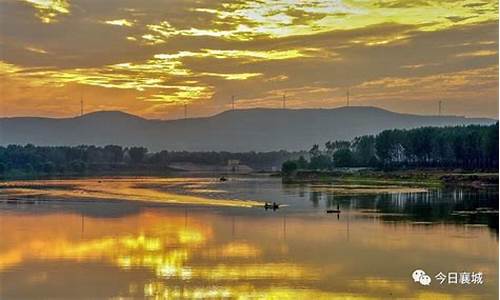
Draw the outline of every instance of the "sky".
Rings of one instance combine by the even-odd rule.
[[[234,0],[0,0],[0,116],[31,116],[68,117],[80,115],[82,98],[84,113],[102,110],[119,110],[147,118],[168,119],[183,118],[186,107],[188,117],[210,116],[232,108],[232,96],[237,109],[261,107],[282,108],[284,96],[287,108],[332,108],[346,105],[348,91],[351,106],[374,106],[405,113],[438,114],[438,102],[442,100],[442,113],[447,114],[498,118],[498,1],[487,0]]]

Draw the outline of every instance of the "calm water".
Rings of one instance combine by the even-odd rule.
[[[498,211],[498,189],[477,191],[462,189],[420,191],[399,189],[389,194],[373,190],[367,194],[366,187],[350,187],[365,195],[349,195],[345,188],[322,185],[282,185],[279,179],[263,178],[232,178],[223,184],[212,178],[174,178],[166,179],[143,178],[139,179],[98,179],[64,181],[20,182],[0,185],[0,196],[54,201],[37,201],[33,204],[0,203],[0,299],[52,299],[185,298],[328,299],[334,298],[373,299],[415,299],[498,299],[498,214],[490,211]],[[434,276],[440,272],[482,272],[484,284],[440,284]],[[410,275],[416,269],[422,269],[433,279],[429,287],[414,282]],[[275,201],[288,205],[274,212],[258,207],[264,201]],[[343,211],[339,214],[326,214],[326,209],[338,207]],[[106,201],[102,199],[124,199],[128,201]]]

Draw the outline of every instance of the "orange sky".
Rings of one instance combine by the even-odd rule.
[[[377,1],[335,0],[199,1],[163,0],[136,1],[126,0],[88,1],[58,0],[2,0],[0,4],[0,116],[34,115],[64,117],[80,114],[80,97],[84,97],[85,112],[100,110],[120,110],[150,118],[172,119],[182,117],[187,103],[190,116],[207,116],[231,108],[231,96],[235,95],[237,108],[266,107],[280,107],[285,93],[288,108],[320,107],[325,108],[344,106],[346,90],[350,89],[351,105],[371,105],[407,113],[436,114],[438,101],[443,100],[443,113],[498,118],[498,2],[479,0],[450,1],[444,0],[383,0]]]

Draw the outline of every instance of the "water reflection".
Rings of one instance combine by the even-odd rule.
[[[493,189],[476,190],[464,189],[454,189],[450,190],[432,190],[426,193],[416,193],[384,194],[372,196],[335,196],[337,202],[346,204],[352,209],[365,213],[365,217],[375,217],[388,222],[436,223],[446,223],[470,225],[483,225],[488,227],[498,235],[498,191]],[[327,207],[331,206],[330,202],[327,202]]]
[[[186,204],[216,206],[249,207],[262,205],[263,203],[251,200],[197,196],[195,194],[203,194],[210,190],[197,188],[216,183],[216,178],[195,179],[191,178],[163,178],[143,177],[141,178],[121,178],[87,179],[48,180],[26,181],[14,181],[0,182],[0,189],[4,195],[16,198],[45,200],[54,199],[70,201],[109,200],[120,200],[167,204]],[[199,192],[186,195],[181,191],[183,187]],[[211,190],[211,193],[221,193],[216,190]],[[177,193],[168,192],[171,190],[177,191]],[[198,181],[197,185],[192,183]]]
[[[2,250],[0,254],[0,270],[4,271],[2,282],[11,280],[16,282],[16,290],[9,290],[9,283],[4,286],[5,296],[24,289],[18,289],[24,284],[30,285],[23,276],[9,277],[15,274],[10,270],[18,270],[21,274],[32,271],[27,266],[34,261],[42,261],[47,264],[57,263],[62,260],[80,264],[94,262],[112,265],[124,270],[148,270],[153,274],[152,278],[177,282],[189,282],[196,281],[235,284],[247,281],[262,281],[267,280],[288,281],[313,279],[317,274],[312,269],[295,263],[282,260],[267,261],[263,259],[264,248],[250,241],[228,239],[226,230],[220,235],[214,236],[214,231],[225,222],[214,215],[208,217],[200,214],[189,215],[187,223],[183,212],[173,213],[164,211],[148,210],[138,215],[116,219],[96,219],[87,217],[83,224],[75,214],[55,213],[40,215],[11,213],[2,215]],[[147,296],[160,285],[149,282],[142,282]],[[48,270],[40,280],[44,282],[52,279]],[[200,293],[199,289],[193,287],[196,293]],[[238,289],[231,288],[233,294]],[[63,229],[59,224],[66,224]],[[90,270],[88,277],[93,276]],[[84,236],[78,234],[82,230]]]
[[[103,203],[81,203],[65,202],[24,205],[0,204],[0,298],[140,298],[146,297],[162,299],[193,298],[323,299],[340,298],[370,299],[405,298],[435,299],[439,298],[498,299],[498,241],[487,227],[469,226],[464,224],[483,224],[480,218],[472,223],[470,217],[453,216],[453,212],[494,206],[495,191],[476,193],[472,191],[432,191],[428,193],[403,193],[356,196],[340,195],[303,186],[283,187],[276,182],[234,182],[235,186],[200,182],[194,186],[196,179],[189,179],[196,191],[184,190],[186,196],[195,195],[209,185],[212,191],[222,189],[229,199],[279,200],[290,205],[275,212],[257,208],[176,206],[167,207],[133,202]],[[415,268],[423,268],[430,274],[458,270],[480,271],[485,273],[486,284],[482,286],[458,287],[433,285],[429,287],[416,286],[409,276]],[[343,209],[338,219],[325,213],[324,208],[338,205]]]

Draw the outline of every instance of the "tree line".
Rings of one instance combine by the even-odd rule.
[[[473,125],[450,127],[423,127],[409,130],[401,129],[386,130],[376,135],[368,135],[357,137],[350,141],[328,141],[322,149],[319,145],[313,145],[308,154],[307,158],[302,156],[295,160],[288,160],[282,166],[282,171],[287,174],[297,169],[322,170],[330,170],[336,167],[369,167],[390,169],[413,168],[451,168],[474,169],[498,169],[499,156],[498,123],[488,126]]]
[[[172,170],[167,166],[175,162],[185,162],[209,165],[226,165],[229,160],[239,160],[241,164],[245,164],[256,170],[269,170],[273,167],[279,167],[286,160],[298,157],[299,153],[283,151],[234,153],[226,152],[198,152],[176,151],[165,151],[150,153],[146,147],[124,147],[115,145],[99,146],[82,145],[78,146],[37,146],[30,144],[26,145],[16,145],[0,146],[0,175],[49,174],[82,174],[96,172],[116,172],[127,171],[131,172],[164,171]]]

